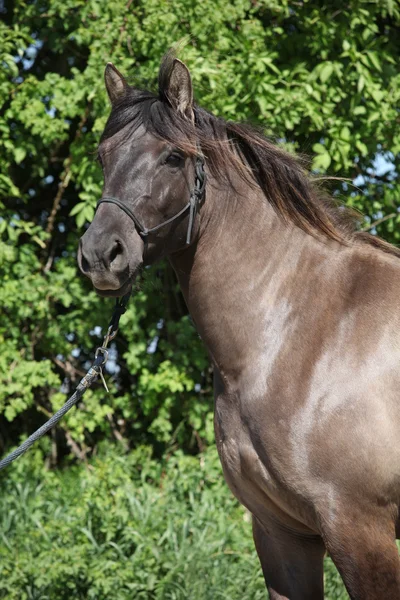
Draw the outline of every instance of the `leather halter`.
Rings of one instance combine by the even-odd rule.
[[[122,210],[131,218],[144,242],[147,242],[148,235],[154,232],[177,219],[189,209],[189,220],[186,238],[186,245],[190,245],[194,221],[198,207],[201,202],[204,198],[205,187],[206,183],[206,174],[204,168],[204,160],[201,155],[197,155],[195,165],[195,183],[193,191],[191,193],[189,202],[180,211],[170,218],[164,221],[158,225],[151,228],[145,227],[130,208],[120,199],[113,197],[103,197],[97,202],[97,207],[102,203],[109,203],[114,204]]]

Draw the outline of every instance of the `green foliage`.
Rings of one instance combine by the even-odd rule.
[[[313,171],[347,177],[358,185],[334,182],[333,193],[368,217],[364,226],[398,244],[399,240],[400,72],[400,0],[299,1],[191,0],[113,0],[15,0],[2,15],[0,26],[0,387],[0,452],[18,443],[64,402],[91,360],[112,309],[112,302],[97,297],[76,269],[77,242],[94,213],[102,187],[101,171],[95,160],[96,146],[109,110],[101,72],[111,59],[135,86],[154,87],[161,55],[178,39],[188,39],[181,53],[191,70],[198,103],[228,119],[253,121],[290,150],[310,154]],[[191,455],[213,443],[211,375],[206,354],[189,318],[169,265],[163,264],[147,271],[121,322],[121,330],[112,348],[109,374],[110,395],[98,386],[28,456],[8,471],[1,499],[0,596],[7,599],[120,598],[192,599],[265,597],[264,588],[244,514],[223,484],[214,449],[197,458],[172,453],[178,446]],[[76,460],[83,462],[112,438],[116,443],[114,454],[137,448],[123,457],[104,456],[88,466],[70,467],[64,471],[44,471],[41,465]],[[338,575],[328,561],[326,573],[327,598],[345,598]],[[162,463],[151,460],[141,444],[151,444],[156,457],[168,453]]]
[[[169,456],[161,462],[150,458],[150,448],[140,447],[125,457],[103,451],[95,461],[88,465],[56,472],[46,471],[40,466],[40,457],[32,453],[4,477],[0,499],[0,597],[6,600],[67,600],[71,598],[102,600],[213,600],[217,598],[229,600],[263,600],[267,595],[251,535],[250,517],[234,499],[224,483],[215,449],[195,457],[186,456],[180,452]],[[325,576],[329,599],[345,599],[343,586],[330,562],[327,562]]]
[[[343,185],[335,191],[351,205],[369,215],[368,228],[378,219],[380,232],[392,241],[397,241],[399,190],[397,175],[400,134],[398,118],[400,79],[398,68],[400,21],[399,1],[361,2],[353,0],[339,8],[335,2],[296,2],[268,0],[250,4],[242,0],[199,3],[188,0],[165,3],[158,0],[131,2],[95,0],[43,0],[33,3],[20,0],[9,9],[0,25],[1,70],[0,77],[0,191],[3,203],[0,224],[1,289],[0,302],[4,316],[0,324],[1,353],[0,358],[0,410],[7,424],[6,444],[18,442],[17,432],[27,433],[62,402],[79,379],[105,326],[112,303],[96,298],[75,268],[77,238],[91,219],[102,185],[100,170],[94,159],[96,145],[109,109],[102,78],[105,62],[111,59],[137,86],[154,86],[161,54],[176,40],[189,35],[181,54],[191,69],[198,101],[227,119],[252,119],[291,150],[314,152],[312,167],[318,172],[330,171],[356,180],[359,188]],[[63,421],[58,435],[53,435],[53,463],[69,449],[81,459],[105,436],[113,436],[129,446],[145,441],[156,444],[160,451],[176,443],[192,451],[212,441],[211,377],[205,353],[191,324],[169,266],[161,265],[147,274],[124,319],[114,353],[121,368],[114,373],[109,397],[100,388],[88,393],[82,406]],[[386,174],[375,173],[375,154],[388,157],[394,168]]]
[[[292,150],[313,152],[312,169],[355,179],[358,187],[336,183],[335,193],[368,216],[366,227],[375,227],[390,241],[398,241],[399,204],[398,161],[400,147],[399,100],[400,3],[396,0],[364,1],[350,0],[347,4],[266,0],[255,2],[217,0],[162,2],[155,0],[122,1],[88,0],[18,0],[7,10],[0,26],[0,132],[0,272],[3,284],[0,293],[3,318],[0,324],[0,411],[5,417],[5,444],[17,443],[19,432],[28,433],[52,410],[60,405],[80,377],[105,326],[112,303],[96,298],[75,267],[77,240],[92,217],[102,186],[101,172],[93,156],[109,110],[102,74],[106,61],[111,60],[138,86],[154,86],[161,56],[175,41],[187,36],[181,55],[191,68],[198,102],[228,119],[251,120]],[[164,264],[148,272],[125,317],[113,352],[121,368],[113,373],[109,397],[100,387],[86,396],[84,404],[61,423],[58,434],[53,436],[52,462],[71,450],[81,459],[104,437],[112,436],[130,446],[144,441],[154,443],[160,451],[177,443],[191,452],[212,441],[211,376],[204,350],[189,320],[170,267]],[[385,173],[376,170],[375,155],[387,158],[393,167]]]

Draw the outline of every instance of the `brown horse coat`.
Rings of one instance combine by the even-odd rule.
[[[339,570],[351,597],[358,600],[400,599],[400,566],[395,542],[400,490],[400,252],[374,237],[354,233],[347,216],[322,196],[296,159],[273,146],[261,134],[245,126],[227,123],[193,105],[191,81],[185,65],[168,54],[161,67],[159,96],[131,88],[111,64],[106,68],[106,83],[113,109],[99,148],[105,179],[104,195],[120,199],[150,228],[175,215],[187,203],[193,183],[195,154],[203,152],[208,176],[205,199],[196,218],[192,244],[185,246],[188,218],[186,214],[142,241],[134,222],[116,205],[102,204],[80,244],[79,265],[102,295],[122,295],[130,287],[140,265],[168,256],[175,270],[192,317],[215,366],[215,434],[225,478],[234,495],[252,512],[255,541],[271,599],[323,599],[323,556],[327,549]]]

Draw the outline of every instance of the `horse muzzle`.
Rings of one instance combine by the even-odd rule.
[[[95,229],[91,226],[80,240],[77,259],[81,272],[91,280],[96,292],[103,296],[121,296],[127,293],[142,263],[143,257],[143,243],[139,240],[141,248],[129,248],[124,241],[114,234],[106,235],[104,231],[101,236],[96,235]]]

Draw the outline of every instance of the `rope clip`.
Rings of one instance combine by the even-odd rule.
[[[103,368],[108,360],[109,354],[107,347],[110,341],[116,336],[117,330],[113,330],[111,325],[108,329],[106,334],[104,338],[102,346],[97,348],[95,354],[95,360],[101,354],[103,357],[103,361],[99,368],[99,374],[102,382],[108,394],[109,390],[103,374]]]
[[[103,340],[103,344],[102,344],[101,348],[106,349],[110,341],[112,341],[115,337],[118,331],[118,329],[113,330],[113,325],[109,325],[107,332]],[[109,356],[107,356],[106,361],[108,357]]]

